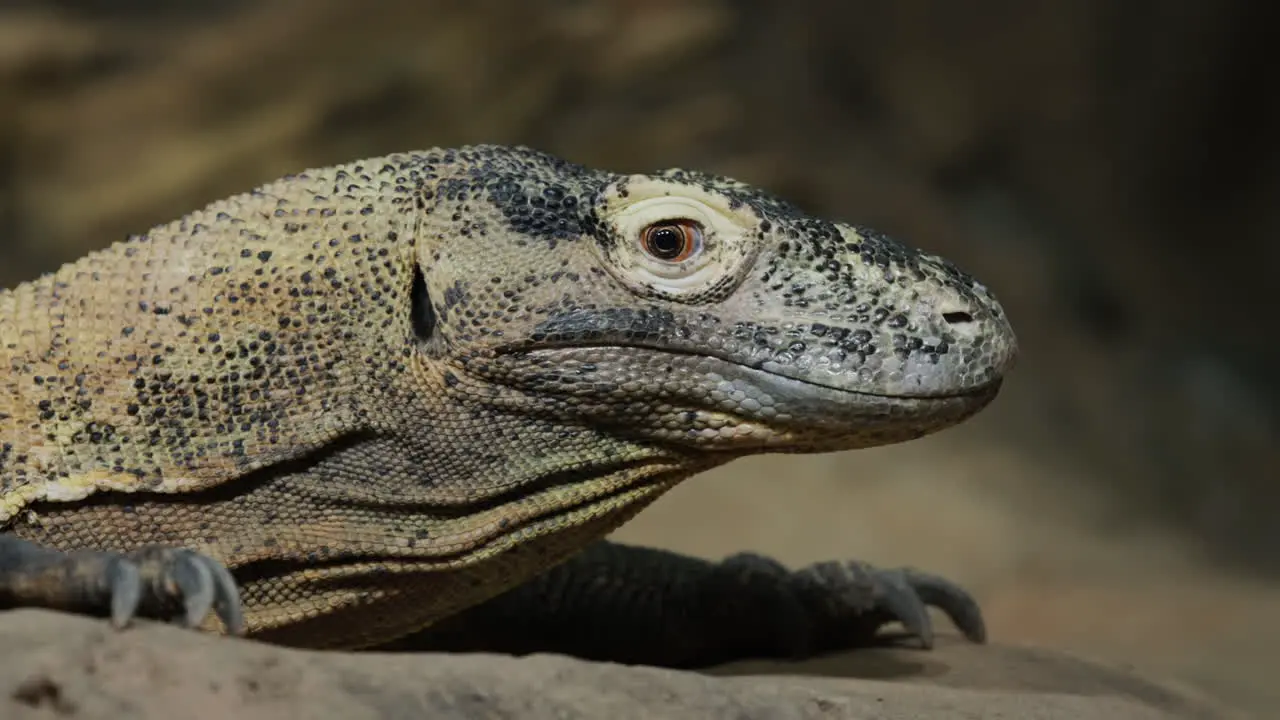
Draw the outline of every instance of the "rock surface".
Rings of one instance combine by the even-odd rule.
[[[558,656],[527,657],[365,654],[306,652],[214,637],[152,624],[117,633],[100,621],[35,610],[0,612],[0,717],[15,720],[42,718],[332,718],[561,718],[845,718],[863,720],[998,718],[1145,720],[1233,717],[1178,689],[1144,680],[1127,672],[1044,651],[1002,646],[980,647],[944,641],[932,654],[902,649],[868,651],[791,667],[786,671],[855,677],[757,676],[763,665],[741,664],[705,674],[581,662]]]

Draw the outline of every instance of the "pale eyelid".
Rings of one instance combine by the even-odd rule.
[[[735,272],[754,255],[748,243],[738,243],[731,240],[740,234],[747,234],[738,217],[705,202],[672,196],[645,198],[618,209],[613,220],[615,227],[630,239],[624,254],[609,266],[624,283],[641,292],[656,291],[669,294],[674,300],[686,295],[695,295],[702,289],[718,282],[726,274]],[[699,248],[683,261],[673,263],[652,257],[643,247],[642,230],[652,224],[686,219],[702,227]]]

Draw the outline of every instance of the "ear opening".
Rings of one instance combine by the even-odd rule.
[[[420,341],[425,342],[433,338],[437,324],[437,319],[420,265],[415,264],[410,298],[411,306],[410,311],[411,326],[416,338]]]

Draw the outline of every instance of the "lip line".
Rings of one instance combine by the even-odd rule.
[[[797,383],[820,390],[855,397],[864,397],[900,401],[939,401],[971,399],[985,396],[1000,385],[1003,379],[999,378],[968,390],[960,392],[914,395],[875,393],[836,387],[755,367],[714,355],[667,348],[656,348],[648,345],[611,343],[607,344],[560,344],[500,351],[500,354],[511,355],[519,354],[534,355],[547,351],[552,352],[559,350],[627,348],[665,355],[692,357],[719,362],[744,371],[762,374],[774,379]]]

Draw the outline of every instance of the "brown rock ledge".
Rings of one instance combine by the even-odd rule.
[[[210,636],[149,623],[118,633],[99,621],[44,611],[18,610],[0,614],[0,718],[165,718],[343,718],[524,718],[708,718],[840,718],[874,720],[997,718],[1144,720],[1232,717],[1184,691],[1140,678],[1128,672],[1041,650],[944,642],[932,653],[904,650],[863,651],[796,665],[739,664],[708,674],[582,662],[552,655],[519,658],[485,655],[411,655],[306,652]],[[764,670],[792,675],[758,675]]]

